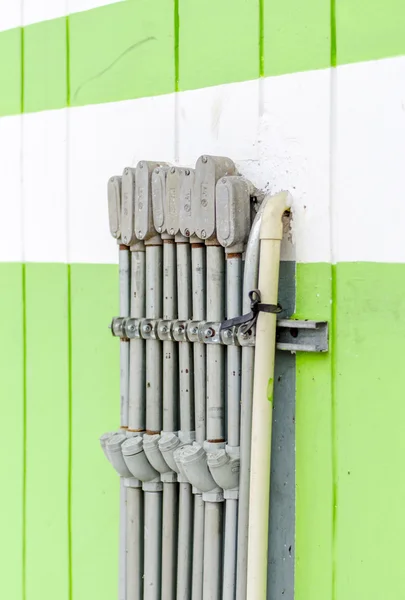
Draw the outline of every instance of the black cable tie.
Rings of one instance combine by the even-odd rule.
[[[255,289],[255,290],[250,291],[248,295],[251,303],[251,311],[244,315],[223,321],[220,327],[220,331],[233,328],[232,327],[243,325],[249,325],[243,328],[246,331],[250,329],[256,322],[259,312],[263,312],[277,314],[281,312],[282,308],[280,304],[276,304],[278,305],[261,303],[261,295],[259,290]]]

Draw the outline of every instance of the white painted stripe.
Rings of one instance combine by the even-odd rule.
[[[402,168],[405,149],[405,56],[394,59],[341,67],[336,70],[337,88],[333,112],[335,136],[331,155],[330,70],[307,72],[186,92],[178,94],[47,112],[24,116],[24,210],[28,211],[24,217],[24,251],[26,260],[115,263],[117,255],[116,244],[109,235],[106,200],[106,183],[109,177],[141,159],[175,161],[177,153],[180,163],[191,166],[201,153],[228,155],[236,160],[239,169],[259,187],[274,192],[287,188],[293,196],[293,227],[294,245],[284,244],[283,259],[307,262],[355,261],[405,262],[405,239],[402,232],[405,220],[405,205],[402,201],[403,185]],[[7,171],[18,180],[20,147],[18,141],[21,117],[0,118],[0,159],[5,162]],[[7,223],[21,219],[18,202],[11,208],[2,194],[0,226],[4,232],[0,245],[0,260],[21,260],[22,250],[17,234],[12,245]],[[67,115],[68,119],[68,152],[64,159],[63,134]],[[64,172],[68,179],[68,207],[63,192]],[[2,179],[6,191],[14,190],[8,180]],[[333,193],[331,197],[330,163],[333,167]],[[44,193],[43,180],[48,181],[51,192]],[[53,234],[52,221],[57,224],[60,235]],[[385,207],[387,215],[382,215],[381,205]],[[33,234],[33,223],[38,235]]]
[[[334,164],[333,215],[334,256],[336,261],[352,261],[405,262],[405,56],[398,58],[344,66],[338,69],[336,75],[337,100],[336,105],[336,142],[333,150]]]
[[[128,0],[24,0],[23,2],[16,0],[0,0],[0,31],[22,26],[26,26],[35,23],[66,16],[72,13],[84,11],[114,3]]]
[[[68,6],[68,0],[24,0],[23,4],[22,25],[24,26],[43,21],[62,17],[67,15],[69,11]]]
[[[82,107],[70,109],[69,158],[69,262],[111,263],[117,261],[117,247],[109,232],[106,195],[108,178],[113,175],[120,175],[126,166],[135,166],[140,159],[174,162],[174,95]]]
[[[23,257],[22,252],[23,245],[22,238],[22,211],[21,188],[21,132],[22,116],[17,116],[0,118],[0,178],[1,182],[0,203],[0,261],[5,262],[21,261]]]
[[[0,0],[0,31],[1,31],[21,26],[22,20],[22,0]]]
[[[68,262],[67,248],[67,110],[60,110],[23,115],[22,160],[23,236],[23,260],[34,262]]]
[[[69,13],[78,12],[88,10],[102,6],[119,2],[126,1],[130,0],[68,0],[69,9]]]

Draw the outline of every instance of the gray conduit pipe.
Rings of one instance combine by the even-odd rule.
[[[206,243],[206,320],[215,322],[222,321],[225,315],[225,267],[224,252],[216,238],[215,189],[218,180],[222,177],[236,173],[235,165],[230,159],[222,157],[202,156],[196,162],[193,204],[193,215],[196,235]],[[219,600],[221,596],[222,579],[223,497],[222,491],[213,480],[206,463],[207,457],[197,455],[192,458],[193,463],[200,466],[201,482],[198,487],[203,490],[203,499],[205,503],[204,541],[203,600]],[[208,345],[206,349],[207,366],[206,405],[206,440],[203,447],[207,453],[213,453],[225,447],[225,361],[224,348],[220,345]],[[183,462],[185,468],[191,467],[187,458]],[[204,481],[204,467],[207,475]]]
[[[129,316],[130,274],[130,253],[127,245],[122,244],[121,235],[121,177],[116,176],[109,178],[108,187],[108,204],[110,232],[119,245],[119,302],[120,316]],[[119,600],[127,600],[126,595],[126,492],[123,475],[120,479],[120,514],[119,537],[119,571],[118,594]],[[128,423],[129,379],[129,344],[127,339],[121,339],[120,350],[120,429],[126,431]],[[110,459],[107,447],[108,440],[106,434],[99,439],[106,456]]]
[[[180,197],[180,233],[191,242],[191,278],[188,283],[189,289],[191,281],[192,301],[192,319],[197,322],[205,319],[206,289],[205,246],[195,234],[195,211],[193,207],[194,199],[195,170],[186,168],[181,182]],[[190,552],[192,556],[191,591],[191,600],[202,600],[203,594],[204,531],[204,504],[201,490],[193,486],[192,490],[194,497],[194,518],[189,529],[193,531],[193,539],[192,548],[188,549],[186,560],[191,561]],[[206,437],[206,361],[205,344],[196,342],[193,344],[194,398],[194,427],[196,444],[202,448]],[[178,600],[190,600],[190,583],[183,583],[179,581],[178,592]],[[191,510],[186,512],[190,519]],[[186,519],[184,519],[184,529],[186,526]],[[190,307],[186,310],[189,315]],[[190,277],[190,270],[188,266],[188,272]],[[189,580],[190,572],[186,578]]]
[[[208,462],[212,475],[217,484],[224,489],[224,496],[226,503],[225,538],[224,547],[224,571],[222,600],[234,600],[236,583],[237,526],[238,512],[239,484],[241,370],[241,350],[238,346],[230,345],[226,347],[227,357],[227,443],[226,450],[220,450],[209,457]],[[218,240],[225,249],[226,257],[227,287],[226,291],[227,305],[227,320],[242,315],[242,255],[250,230],[251,197],[254,188],[250,182],[241,176],[229,176],[219,180],[216,187],[216,215]],[[224,335],[232,336],[232,330],[224,330]]]
[[[126,430],[128,426],[129,384],[129,340],[125,338],[120,338],[120,372],[121,416],[120,424],[122,429]],[[127,518],[126,515],[127,493],[124,480],[121,477],[120,484],[120,560],[121,566],[119,570],[121,575],[119,584],[120,592],[120,598],[127,600],[126,580],[127,576],[126,569],[126,552],[127,548],[126,537],[127,536],[126,525]],[[130,252],[128,247],[124,245],[120,245],[119,250],[119,276],[120,298],[120,316],[124,317],[129,316],[130,274]]]
[[[121,224],[122,236],[125,242],[130,244],[131,256],[131,291],[130,316],[134,318],[141,318],[145,316],[145,247],[143,242],[136,239],[134,227],[135,169],[129,168],[124,169],[122,180],[122,203]],[[126,575],[127,584],[126,589],[127,600],[142,600],[143,594],[143,498],[142,483],[139,479],[133,478],[125,481],[127,492],[126,526],[127,536]],[[140,436],[144,432],[145,426],[145,341],[141,338],[131,338],[130,343],[129,368],[129,391],[128,436]]]
[[[205,508],[201,492],[194,495],[194,526],[191,600],[202,600],[203,596],[204,541]],[[194,386],[195,408],[195,421],[196,443],[202,447],[206,438],[206,349],[204,343],[194,343]],[[200,321],[205,320],[206,310],[206,276],[205,245],[194,235],[191,241],[192,263],[192,286],[193,320]]]
[[[163,311],[163,291],[162,287],[163,271],[162,241],[153,224],[151,178],[153,170],[160,164],[140,160],[136,168],[135,205],[135,225],[137,238],[145,241],[146,259],[146,318],[154,320],[161,318]],[[162,486],[159,473],[154,469],[156,476],[151,480],[143,480],[144,506],[144,600],[160,600],[161,592],[162,528]],[[152,437],[160,434],[163,424],[162,344],[155,336],[151,326],[147,322],[143,325],[145,334],[152,334],[146,341],[146,433],[143,440],[145,445],[154,443]]]
[[[209,492],[202,495],[205,502],[204,561],[203,600],[220,600],[222,584],[223,502],[223,494]],[[214,452],[225,446],[225,364],[224,346],[220,345],[207,345],[207,441],[204,445],[206,452]],[[225,270],[224,249],[218,245],[207,245],[206,249],[207,255],[207,321],[223,321],[225,316]]]
[[[191,486],[188,479],[181,470],[178,477],[179,485],[179,527],[177,600],[185,600],[190,597],[192,568],[193,520],[194,503]],[[193,362],[192,347],[189,342],[179,342],[180,393],[180,426],[179,437],[182,444],[189,444],[195,439],[194,426],[194,399]],[[187,320],[191,318],[191,259],[190,246],[188,239],[180,234],[176,235],[177,257],[178,291],[178,314],[179,320]]]
[[[162,579],[161,600],[175,600],[176,596],[177,548],[178,500],[178,490],[176,474],[168,469],[167,473],[161,475],[163,483],[162,573]],[[178,417],[177,399],[178,395],[178,359],[176,342],[167,340],[163,342],[163,432],[172,432],[177,429]],[[175,319],[177,314],[176,273],[176,248],[173,238],[163,240],[164,263],[163,276],[163,319]]]
[[[178,352],[177,343],[173,341],[172,333],[165,324],[160,332],[165,332],[166,338],[163,342],[163,428],[162,435],[155,435],[149,438],[153,442],[153,446],[144,444],[145,451],[151,464],[159,471],[163,485],[162,555],[162,567],[161,600],[174,600],[176,596],[177,550],[178,495],[177,473],[171,469],[161,452],[161,445],[165,446],[165,440],[171,439],[178,427]],[[169,217],[169,199],[166,194],[167,176],[170,170],[168,166],[154,168],[152,176],[152,202],[154,227],[163,240],[163,319],[171,321],[177,317],[176,254],[174,235],[168,233],[167,221]]]

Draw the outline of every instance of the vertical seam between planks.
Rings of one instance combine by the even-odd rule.
[[[71,293],[71,265],[67,263],[67,296],[68,330],[68,508],[68,583],[69,586],[68,595],[69,600],[72,600],[73,595],[72,584],[72,336]]]
[[[23,454],[22,477],[22,599],[26,600],[26,502],[27,480],[26,474],[27,460],[27,331],[26,298],[26,265],[22,262],[22,310],[23,350]]]
[[[179,88],[179,37],[180,31],[179,0],[174,0],[174,93],[175,91],[174,100],[174,116],[173,114],[174,122],[174,159],[177,164],[179,161],[179,149],[180,145],[179,136],[179,98],[178,94]]]
[[[179,31],[180,27],[179,12],[179,0],[174,0],[174,80],[175,78],[174,84],[174,88],[175,92],[179,92]]]
[[[331,70],[330,77],[330,232],[331,254],[331,297],[332,301],[330,338],[331,342],[331,414],[332,488],[332,540],[331,593],[332,600],[336,600],[336,557],[338,500],[337,443],[336,387],[336,348],[337,338],[336,334],[337,322],[337,274],[334,262],[335,254],[334,241],[334,188],[336,183],[335,162],[337,120],[337,82],[336,78],[337,52],[336,0],[330,0],[330,66]]]
[[[264,59],[264,0],[259,0],[259,76],[264,77],[265,70]]]
[[[70,163],[69,158],[69,109],[66,112],[66,223],[66,249],[67,271],[67,296],[68,330],[68,479],[67,483],[68,487],[67,509],[68,513],[67,517],[68,533],[68,599],[72,600],[73,596],[73,579],[72,556],[72,307],[71,284],[71,266],[69,263],[69,170]],[[71,103],[70,64],[70,18],[68,14],[66,17],[66,83],[67,107],[70,107]]]

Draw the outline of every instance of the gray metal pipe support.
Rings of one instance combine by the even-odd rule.
[[[243,347],[242,352],[241,406],[240,451],[239,511],[238,518],[237,563],[236,590],[236,600],[246,600],[248,547],[249,506],[250,468],[251,446],[252,408],[254,361],[255,352],[253,347]],[[245,260],[243,282],[243,303],[242,308],[244,314],[250,311],[250,301],[248,295],[250,291],[257,288],[260,250],[260,227],[265,201],[263,201],[258,210],[251,229],[245,253]]]

